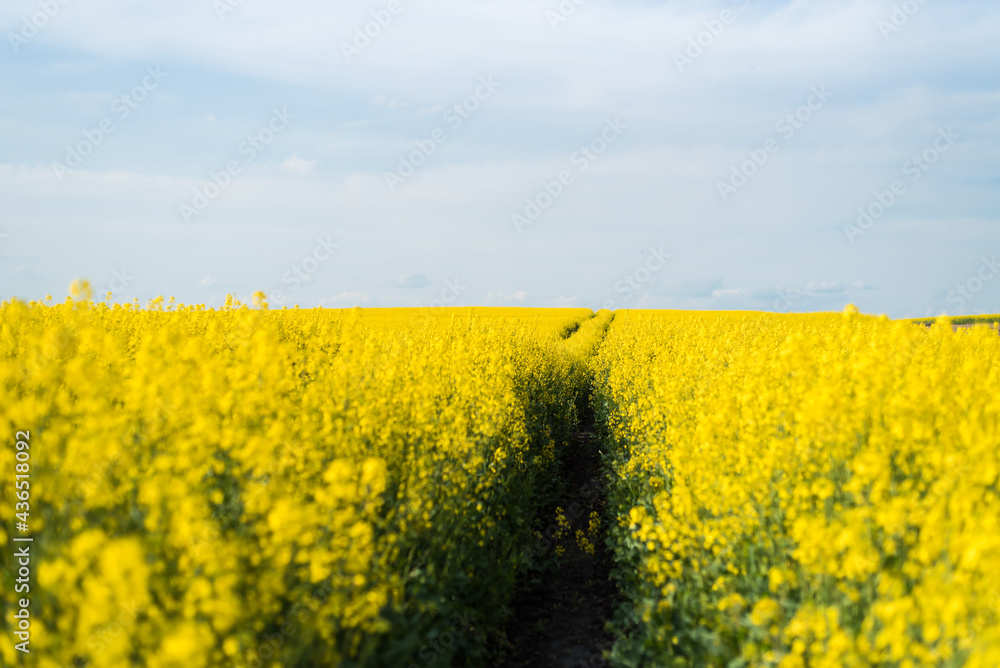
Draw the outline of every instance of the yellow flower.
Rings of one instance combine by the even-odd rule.
[[[754,606],[750,614],[750,620],[757,626],[766,626],[773,620],[779,617],[781,612],[781,607],[779,603],[770,598],[765,597],[757,602]]]
[[[75,279],[71,284],[69,288],[70,295],[74,301],[89,302],[92,298],[92,289],[89,280]]]

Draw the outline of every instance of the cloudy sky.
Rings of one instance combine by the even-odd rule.
[[[0,298],[62,298],[73,278],[86,278],[117,302],[173,295],[181,302],[220,305],[228,292],[245,298],[262,289],[275,305],[331,306],[511,305],[807,311],[857,304],[862,310],[898,317],[1000,311],[1000,165],[1000,5],[979,0],[835,1],[699,0],[380,0],[331,3],[314,0],[5,0],[0,11],[0,202]]]

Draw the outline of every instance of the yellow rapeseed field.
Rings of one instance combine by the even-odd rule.
[[[575,425],[579,374],[586,361],[563,341],[592,311],[515,309],[285,310],[251,309],[232,298],[221,311],[156,299],[146,308],[90,303],[85,287],[64,304],[5,302],[0,309],[0,418],[4,433],[30,432],[33,555],[31,649],[25,665],[124,667],[379,665],[477,665],[488,631],[502,620],[558,449]],[[0,640],[2,665],[14,665],[19,658],[9,631]],[[5,569],[3,599],[8,611],[19,598]],[[0,515],[14,518],[14,497],[3,494]],[[14,471],[14,449],[0,450],[4,471]],[[0,536],[7,544],[11,525],[4,523]]]
[[[966,666],[986,668],[1000,666],[1000,337],[988,326],[955,332],[945,322],[930,329],[861,315],[849,307],[844,314],[778,315],[731,313],[619,312],[594,363],[595,406],[609,443],[620,583],[629,601],[625,635],[615,651],[618,665],[835,667],[844,666]]]
[[[1000,658],[1000,337],[988,326],[954,331],[944,319],[930,328],[856,313],[793,315],[556,309],[269,309],[263,294],[216,310],[157,298],[147,305],[95,303],[82,283],[64,303],[11,301],[0,304],[0,421],[4,433],[30,432],[30,503],[0,495],[0,515],[26,512],[32,538],[31,655],[17,652],[9,624],[19,599],[10,562],[3,570],[1,665],[112,667],[482,666],[494,659],[518,582],[537,565],[539,528],[553,508],[558,523],[556,559],[573,540],[586,555],[607,544],[622,594],[612,665],[825,668],[848,666],[996,668]],[[592,411],[602,446],[608,493],[607,517],[593,512],[572,526],[559,502],[560,475],[582,415]],[[9,444],[0,451],[5,473],[23,463]],[[9,520],[0,525],[4,544],[21,535]]]

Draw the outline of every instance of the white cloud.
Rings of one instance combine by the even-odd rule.
[[[312,174],[314,167],[318,164],[318,160],[308,160],[299,158],[297,152],[284,161],[280,165],[283,170],[302,176],[307,176]]]
[[[712,296],[713,292],[720,287],[721,281],[717,279],[699,279],[674,281],[654,279],[649,288],[650,293],[660,296],[669,297],[700,298]]]
[[[525,291],[519,291],[512,293],[508,293],[500,291],[488,292],[483,303],[487,306],[523,306],[529,294]]]
[[[843,284],[838,281],[834,281],[830,282],[809,282],[804,288],[806,292],[825,293],[839,293],[844,292],[845,288]]]
[[[23,265],[20,265],[8,271],[8,275],[15,276],[20,276],[24,278],[28,278],[33,279],[42,277],[42,273],[37,269]]]
[[[433,106],[423,109],[418,110],[417,115],[423,117],[421,116],[425,116],[438,113],[443,111],[447,108],[442,105],[433,105]]]
[[[552,307],[559,308],[575,308],[580,306],[581,300],[579,296],[573,296],[571,297],[557,297],[551,304]]]
[[[356,306],[366,306],[371,304],[373,300],[373,296],[369,293],[351,292],[344,292],[334,296],[320,300],[320,305],[335,308],[348,308]]]
[[[716,299],[734,298],[734,297],[752,300],[762,300],[773,299],[776,295],[776,288],[731,288],[727,289],[721,288],[714,289],[711,296]]]
[[[408,289],[419,289],[427,287],[431,285],[430,279],[425,274],[410,274],[399,277],[396,281],[392,282],[392,285]]]

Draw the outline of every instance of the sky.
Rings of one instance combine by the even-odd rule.
[[[368,2],[232,0],[4,0],[0,19],[0,299],[62,299],[74,279],[89,279],[98,299],[145,302],[159,295],[213,306],[263,290],[272,307],[432,306],[453,305],[614,308],[739,309],[787,312],[840,310],[847,304],[893,317],[1000,312],[1000,175],[1000,4],[979,0],[833,1],[471,0],[375,0]]]

